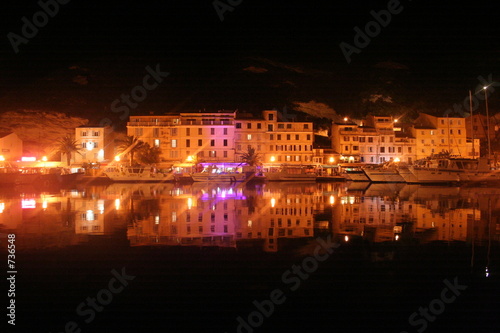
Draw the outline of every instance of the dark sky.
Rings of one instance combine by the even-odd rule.
[[[359,54],[353,54],[351,64],[347,63],[339,46],[342,41],[354,45],[354,26],[364,29],[366,24],[374,19],[369,12],[387,9],[388,1],[278,1],[244,0],[231,11],[224,12],[224,22],[220,20],[211,0],[155,1],[94,1],[73,0],[59,8],[59,12],[26,44],[19,45],[19,53],[15,53],[6,35],[10,32],[21,35],[22,17],[26,16],[31,22],[34,13],[40,10],[39,2],[9,0],[2,3],[1,17],[0,68],[0,99],[4,101],[19,91],[30,92],[37,89],[41,79],[46,78],[73,65],[98,61],[102,64],[121,64],[137,77],[146,65],[159,63],[172,73],[170,88],[192,90],[194,95],[209,86],[222,75],[229,75],[227,70],[236,60],[248,58],[262,58],[325,73],[336,78],[332,81],[317,80],[318,89],[346,96],[358,85],[365,84],[369,77],[364,74],[378,62],[390,61],[403,64],[411,70],[412,89],[419,90],[418,95],[442,96],[451,103],[462,100],[468,89],[475,87],[479,75],[496,77],[499,53],[498,5],[492,1],[477,1],[473,2],[410,0],[400,1],[401,13],[392,15],[391,22],[378,33]],[[230,108],[239,101],[234,96],[228,103]],[[251,90],[253,82],[245,82],[244,86]],[[185,99],[187,105],[197,103]],[[231,87],[231,77],[226,80]],[[29,103],[36,103],[36,96]]]

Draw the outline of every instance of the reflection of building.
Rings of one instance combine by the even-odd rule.
[[[79,164],[80,163],[99,162],[106,161],[112,161],[115,153],[114,140],[114,134],[111,127],[96,127],[82,126],[75,129],[75,139],[77,143],[82,150],[78,153],[74,154],[74,162]]]

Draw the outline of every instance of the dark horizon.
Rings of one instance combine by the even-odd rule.
[[[0,80],[1,111],[23,108],[93,114],[97,117],[108,111],[113,100],[137,85],[145,74],[145,67],[160,64],[170,75],[135,111],[141,113],[195,109],[237,109],[257,112],[262,109],[292,107],[294,101],[315,101],[323,103],[340,113],[365,113],[376,106],[362,104],[367,95],[380,94],[392,97],[396,107],[432,109],[443,111],[462,101],[479,83],[478,76],[497,76],[499,27],[495,23],[495,5],[489,2],[462,4],[438,4],[428,1],[400,1],[397,14],[391,15],[390,21],[357,53],[351,54],[349,64],[339,46],[343,42],[355,46],[355,27],[365,30],[366,24],[375,20],[372,11],[379,13],[398,2],[382,1],[366,4],[310,4],[299,1],[288,2],[286,6],[259,1],[243,2],[224,13],[222,22],[211,0],[201,3],[193,0],[174,4],[157,1],[135,2],[70,2],[59,5],[58,12],[25,44],[19,44],[17,55],[7,36],[10,32],[21,36],[24,15],[32,22],[32,15],[42,9],[36,1],[22,6],[11,0],[2,14],[3,41],[1,45]],[[250,72],[244,68],[264,68],[267,72]],[[491,98],[491,110],[496,111],[496,98]]]

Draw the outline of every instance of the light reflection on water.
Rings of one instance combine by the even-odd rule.
[[[272,183],[255,185],[205,184],[177,185],[169,184],[116,184],[57,191],[53,193],[21,191],[17,193],[0,193],[0,227],[3,233],[15,232],[19,240],[18,246],[24,249],[62,247],[87,241],[91,235],[126,235],[130,245],[222,247],[235,249],[248,247],[269,252],[279,251],[282,244],[294,239],[306,239],[328,234],[343,242],[359,239],[372,243],[417,241],[423,243],[434,241],[457,241],[481,244],[499,240],[500,231],[498,217],[500,189],[425,186],[398,184],[322,183]]]

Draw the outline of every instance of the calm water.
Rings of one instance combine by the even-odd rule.
[[[3,262],[7,259],[7,234],[15,234],[15,282],[16,326],[9,325],[9,332],[180,332],[308,332],[323,330],[348,332],[500,332],[500,297],[499,288],[500,189],[422,186],[398,184],[328,183],[273,183],[253,185],[203,184],[189,185],[159,184],[117,184],[45,191],[28,188],[0,189],[0,225]],[[11,297],[4,296],[7,306]]]

